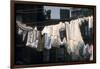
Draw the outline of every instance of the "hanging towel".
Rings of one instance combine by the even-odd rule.
[[[38,34],[37,35],[37,30],[36,26],[33,30],[28,32],[28,35],[27,39],[28,37],[27,41],[26,46],[31,46],[29,47],[37,48],[38,44],[38,42],[37,38],[36,38]]]
[[[26,46],[30,46],[33,41],[33,31],[29,31],[28,33]]]

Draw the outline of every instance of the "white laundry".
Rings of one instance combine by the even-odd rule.
[[[42,35],[46,33],[47,33],[49,37],[52,35],[53,31],[53,25],[49,25],[51,26],[45,26],[43,30],[42,31]]]
[[[19,27],[18,32],[19,35],[23,34],[21,35],[23,35],[22,39],[24,42],[27,32],[33,29],[32,27],[28,26],[25,25],[27,24],[23,24],[19,21],[16,21],[17,26]]]
[[[53,25],[53,32],[52,33],[53,37],[58,36],[59,32],[59,24],[55,24],[57,25]]]
[[[23,24],[19,21],[16,21],[17,26],[23,30],[25,31],[29,31],[33,29],[32,27],[28,26],[25,25],[27,24]]]
[[[51,39],[53,26],[51,25],[49,26],[45,26],[43,30],[42,31],[42,35],[45,34],[45,39],[44,48],[49,49],[51,49]]]
[[[38,46],[38,42],[37,35],[38,37],[37,28],[36,26],[33,30],[28,32],[28,36],[27,39],[28,37],[27,41],[26,46],[31,46],[29,47],[37,48]]]
[[[59,32],[58,37],[59,45],[62,45],[67,46],[67,45],[66,36],[65,38],[66,34],[66,30],[65,32],[66,28],[65,23],[60,22],[59,25]]]
[[[76,20],[73,24],[74,24],[73,27],[74,25],[73,30],[73,39],[79,41],[83,41],[80,29],[79,24],[80,26],[80,20]]]
[[[33,31],[29,31],[28,33],[26,46],[30,46],[33,41]]]
[[[51,36],[50,38],[46,32],[45,34],[45,42],[44,46],[45,44],[44,48],[49,49],[51,49]]]
[[[89,45],[90,44],[86,44],[84,47],[83,51],[83,55],[87,54],[88,53]]]
[[[65,22],[66,28],[66,36],[67,42],[70,38],[70,26],[69,22]]]
[[[38,47],[38,40],[35,40],[37,41],[33,41],[31,44],[31,47],[36,48]]]
[[[91,44],[88,50],[88,51],[90,55],[90,59],[92,62],[93,58],[93,45]]]
[[[45,43],[47,46],[49,42],[50,39],[50,45],[49,46],[47,49],[52,47],[49,47],[51,46],[57,46],[58,42],[57,38],[58,40],[57,36],[58,38],[58,31],[59,33],[58,28],[58,24],[55,25],[45,26],[42,32],[42,36],[44,33],[45,35],[46,33],[45,38],[47,37],[48,38],[44,40],[46,40]],[[44,47],[46,48],[46,46]]]
[[[60,24],[53,25],[53,30],[52,39],[52,43],[53,47],[58,47],[64,42],[61,42],[60,33],[58,32],[66,30],[65,29],[65,24],[61,22],[58,23]]]
[[[65,45],[66,47],[67,42],[65,36],[62,41],[60,39],[59,43],[60,41],[60,45]]]
[[[59,22],[58,26],[59,30],[61,30],[59,29],[65,30],[65,23]]]
[[[22,41],[24,41],[27,33],[28,32],[23,30],[19,28],[18,29],[18,35],[22,35]]]
[[[89,28],[93,28],[93,16],[89,16],[88,19],[89,17]]]
[[[78,43],[80,42],[84,43],[82,37],[79,26],[81,24],[79,19],[74,20],[70,21],[70,25],[69,22],[65,22],[66,26],[66,34],[67,38],[66,36],[68,47],[67,46],[69,53],[74,52],[75,54],[76,50],[76,47],[78,51],[79,49],[78,45],[79,47]]]
[[[21,35],[23,32],[23,30],[19,28],[18,29],[18,35]]]
[[[23,40],[24,42],[27,32],[27,31],[23,31]]]

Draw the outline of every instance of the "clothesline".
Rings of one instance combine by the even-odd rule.
[[[27,24],[24,24],[20,22],[22,24],[26,26],[27,24],[33,25],[33,26],[37,26],[37,27],[44,27],[44,26],[49,26],[49,25],[47,25],[46,24],[44,25],[42,24],[43,22],[49,22],[50,21],[34,22],[34,23],[27,23]],[[79,20],[86,20],[89,19],[89,17],[78,18]],[[27,28],[26,27],[22,26],[20,24],[18,25],[19,28],[22,28],[24,30],[26,29],[27,30]],[[64,23],[67,22],[70,23],[72,20],[69,22],[68,21],[62,22],[62,21],[57,22],[59,23],[60,22]],[[53,25],[56,25],[57,23],[56,24],[53,24]],[[36,23],[35,25],[34,23]],[[41,23],[40,25],[39,23]],[[52,24],[51,25],[52,25]],[[31,26],[30,26],[31,27]]]

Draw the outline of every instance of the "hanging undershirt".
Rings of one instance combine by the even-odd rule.
[[[68,53],[73,52],[75,53],[77,51],[75,49],[79,47],[77,47],[79,42],[83,43],[82,35],[81,34],[79,26],[80,22],[80,20],[76,19],[78,20],[74,20],[70,21],[70,25],[68,22],[64,22],[66,23],[66,32],[67,40],[68,48],[70,52]]]

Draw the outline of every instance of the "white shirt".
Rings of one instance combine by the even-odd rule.
[[[66,26],[66,31],[67,41],[69,52],[70,53],[71,52],[75,52],[76,48],[78,48],[77,46],[80,46],[78,44],[79,42],[83,42],[82,36],[80,30],[79,25],[81,24],[79,19],[74,20],[70,21],[70,25],[69,22],[65,22]],[[76,49],[78,50],[80,49]]]
[[[89,28],[93,28],[93,16],[89,16]]]

